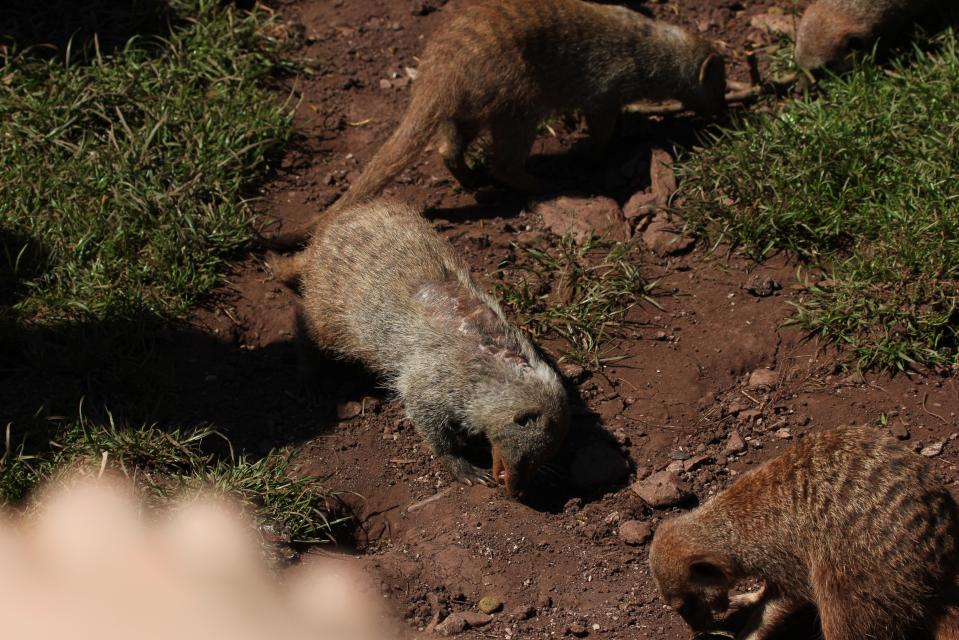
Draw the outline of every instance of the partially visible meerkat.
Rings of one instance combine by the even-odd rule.
[[[465,264],[450,245],[437,234],[417,209],[379,200],[325,217],[300,260],[302,308],[297,322],[319,347],[358,360],[382,375],[401,400],[418,433],[460,482],[489,484],[503,477],[508,495],[519,498],[535,470],[556,452],[567,434],[569,419],[567,396],[561,378],[520,331],[508,323],[497,302],[474,283]],[[466,460],[456,442],[461,435],[484,435],[492,445],[492,475]]]
[[[841,63],[855,50],[865,48],[878,37],[892,30],[901,29],[912,22],[923,10],[932,5],[935,0],[816,0],[805,12],[798,27],[795,56],[798,64],[805,69],[814,69]]]
[[[526,172],[525,163],[541,120],[558,112],[583,109],[597,155],[612,137],[623,105],[641,99],[678,99],[699,112],[710,115],[725,108],[725,74],[723,58],[707,43],[679,27],[655,21],[625,7],[590,3],[582,0],[489,0],[472,4],[438,27],[426,46],[417,80],[413,83],[410,104],[397,128],[334,208],[346,207],[376,197],[433,139],[449,171],[465,186],[475,182],[463,156],[469,145],[482,132],[491,137],[491,175],[501,183],[524,192],[542,192],[548,185]]]
[[[811,603],[817,607],[825,640],[900,639],[909,631],[929,630],[936,640],[959,640],[957,577],[959,516],[955,499],[936,481],[926,460],[866,428],[845,427],[808,436],[776,458],[749,473],[696,510],[663,522],[657,529],[650,551],[650,568],[665,601],[695,630],[713,629],[717,617],[734,607],[757,605],[738,637],[742,640],[762,640],[791,614]],[[743,578],[756,578],[765,582],[762,591],[730,598],[729,591]]]

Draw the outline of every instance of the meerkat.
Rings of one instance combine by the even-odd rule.
[[[808,7],[798,26],[795,56],[798,65],[807,69],[815,69],[843,62],[852,51],[863,48],[885,32],[912,22],[915,17],[932,4],[933,0],[818,0]]]
[[[809,604],[817,606],[825,640],[900,639],[908,631],[929,630],[937,640],[959,640],[959,618],[957,584],[959,510],[951,494],[935,480],[928,461],[867,428],[846,427],[809,435],[773,460],[747,474],[699,508],[663,522],[657,529],[650,551],[650,569],[665,601],[695,630],[710,630],[723,613],[748,605],[756,606],[738,639],[763,640],[791,614]],[[762,579],[762,591],[730,598],[730,590],[743,578]]]
[[[377,200],[325,218],[299,261],[301,308],[298,322],[316,346],[359,361],[383,376],[403,404],[418,433],[457,479],[468,484],[504,481],[508,496],[519,498],[537,468],[556,452],[565,438],[569,423],[568,399],[560,376],[520,331],[508,323],[498,303],[475,284],[464,261],[413,207]],[[466,460],[457,442],[463,435],[485,435],[492,448],[492,475]]]
[[[491,137],[491,175],[499,182],[523,192],[545,191],[547,184],[526,172],[525,162],[542,120],[555,113],[583,109],[597,157],[613,135],[623,104],[642,99],[678,99],[702,114],[713,114],[725,108],[725,74],[723,58],[707,43],[677,26],[655,21],[624,7],[569,0],[490,0],[471,5],[439,27],[425,47],[418,79],[413,83],[410,102],[401,122],[335,207],[347,207],[376,196],[432,141],[455,179],[467,186],[476,182],[463,157],[470,143],[483,132]]]

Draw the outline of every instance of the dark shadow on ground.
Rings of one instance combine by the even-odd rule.
[[[248,349],[229,340],[186,326],[173,326],[158,319],[146,317],[127,321],[71,324],[55,328],[24,326],[8,319],[0,328],[0,425],[12,424],[12,441],[19,442],[31,431],[27,448],[46,446],[44,427],[50,416],[61,416],[69,420],[77,417],[82,403],[83,416],[102,423],[111,417],[118,425],[153,425],[167,430],[212,425],[228,437],[235,451],[262,454],[277,446],[300,443],[335,425],[336,400],[368,384],[375,394],[375,384],[367,381],[364,373],[345,364],[327,359],[317,364],[317,372],[328,381],[326,395],[304,388],[298,369],[294,341],[278,341],[258,349]]]
[[[577,139],[571,149],[565,149],[542,136],[537,144],[547,148],[542,152],[532,154],[526,163],[530,173],[538,177],[548,178],[555,187],[549,192],[538,194],[522,194],[489,182],[473,192],[477,203],[461,207],[440,207],[429,210],[426,215],[432,219],[440,219],[455,223],[494,217],[513,217],[525,208],[532,199],[546,199],[562,195],[605,195],[624,203],[630,196],[649,187],[651,155],[654,148],[668,149],[671,153],[683,152],[708,143],[707,132],[718,126],[729,126],[732,121],[728,115],[714,121],[686,114],[665,118],[625,114],[621,118],[618,131],[599,163],[589,162],[581,151],[589,145],[589,134],[583,123],[569,118],[564,119],[570,134]]]
[[[92,59],[98,50],[104,56],[122,47],[134,37],[166,36],[176,19],[166,0],[4,0],[0,5],[0,45],[11,47],[13,51],[27,51],[31,55],[42,57],[66,56],[68,51],[72,62]]]

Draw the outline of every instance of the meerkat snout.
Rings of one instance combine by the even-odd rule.
[[[797,30],[795,58],[798,66],[811,70],[828,67],[834,70],[843,69],[849,65],[851,54],[869,47],[880,36],[895,33],[911,27],[916,17],[930,5],[936,4],[934,0],[817,0],[805,11]]]

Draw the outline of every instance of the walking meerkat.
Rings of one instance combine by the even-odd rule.
[[[814,69],[843,62],[852,51],[869,45],[873,40],[889,30],[901,28],[903,24],[911,24],[915,17],[932,4],[932,0],[818,0],[808,7],[801,20],[798,29],[795,55],[797,63],[803,68]]]
[[[375,197],[433,140],[449,171],[464,186],[474,182],[463,156],[469,145],[482,132],[491,137],[491,175],[505,185],[526,192],[543,191],[548,185],[526,172],[525,162],[542,119],[559,112],[583,109],[596,153],[601,152],[612,137],[623,105],[641,99],[679,99],[691,108],[708,115],[725,109],[725,75],[723,58],[709,44],[679,27],[652,20],[625,7],[570,0],[489,0],[468,6],[439,27],[426,45],[418,79],[413,83],[410,103],[399,125],[335,207],[346,207]]]
[[[416,208],[380,200],[325,217],[300,260],[302,306],[298,322],[317,346],[360,361],[385,377],[390,388],[400,397],[416,430],[457,479],[466,483],[499,481],[502,473],[508,495],[518,498],[536,469],[556,452],[566,436],[569,422],[568,400],[561,378],[520,331],[509,324],[496,301],[473,283],[468,268],[449,243],[442,239]],[[493,462],[492,475],[466,461],[456,443],[461,435],[483,434],[491,444]]]
[[[650,568],[666,603],[680,614],[694,630],[710,630],[717,616],[744,605],[757,605],[739,638],[743,640],[765,639],[786,617],[811,603],[817,606],[825,640],[901,639],[907,631],[929,630],[936,640],[959,640],[957,577],[959,517],[954,499],[935,479],[926,460],[865,428],[846,427],[807,436],[775,459],[749,473],[696,510],[663,522],[657,529],[650,551]],[[763,580],[763,591],[730,598],[729,592],[743,577]]]

